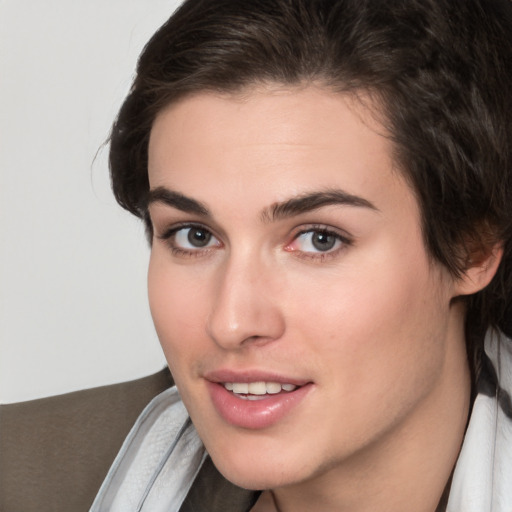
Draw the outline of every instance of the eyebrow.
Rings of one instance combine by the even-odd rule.
[[[187,213],[191,213],[208,217],[211,215],[207,207],[202,203],[189,197],[161,186],[149,191],[147,198],[147,207],[153,203],[163,203],[166,205]]]
[[[306,193],[281,202],[276,202],[262,211],[261,218],[263,222],[273,222],[319,209],[326,206],[339,205],[367,208],[374,211],[379,211],[377,207],[369,201],[361,197],[346,192],[340,189],[328,189],[330,190]],[[147,198],[147,205],[159,202],[181,211],[211,218],[210,210],[201,202],[164,187],[160,186],[149,191]]]
[[[369,201],[361,197],[346,192],[340,189],[328,189],[330,190],[307,193],[281,202],[275,203],[263,211],[261,217],[264,222],[271,222],[294,216],[316,210],[326,206],[339,205],[368,208],[369,209],[378,212],[378,208]]]

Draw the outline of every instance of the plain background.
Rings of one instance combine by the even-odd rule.
[[[107,150],[101,146],[107,138],[111,123],[130,85],[138,55],[151,34],[165,21],[177,6],[179,0],[93,0],[74,2],[67,0],[0,0],[0,403],[23,401],[141,377],[161,369],[165,364],[151,321],[146,296],[146,269],[149,252],[141,223],[116,205],[110,191],[107,164]]]

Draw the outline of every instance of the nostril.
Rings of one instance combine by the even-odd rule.
[[[207,320],[207,333],[214,342],[226,349],[236,349],[250,345],[257,346],[262,346],[281,337],[284,331],[284,317],[281,310],[281,304],[277,296],[265,280],[260,278],[263,271],[253,259],[233,255],[219,271],[216,278],[211,312]]]
[[[260,303],[240,311],[237,315],[241,320],[235,320],[233,311],[228,313],[217,308],[215,312],[208,319],[206,328],[208,336],[218,345],[228,349],[236,349],[249,346],[262,346],[274,341],[282,336],[284,332],[284,321],[279,309],[273,305],[264,305]]]

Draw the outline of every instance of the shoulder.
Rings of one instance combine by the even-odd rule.
[[[92,512],[99,512],[104,510],[128,512],[132,510],[178,510],[206,456],[203,446],[193,427],[177,390],[174,386],[153,399],[140,415],[125,441],[105,480],[91,509]]]
[[[173,384],[168,368],[151,375],[135,380],[28,401],[0,405],[0,510],[22,510],[26,512],[50,512],[88,509],[131,428],[139,415],[153,398]],[[26,488],[30,481],[30,489]]]
[[[487,335],[485,344],[486,358],[484,362],[478,387],[479,391],[474,403],[461,452],[454,472],[447,512],[463,510],[467,512],[479,512],[483,510],[491,510],[495,512],[507,512],[512,510],[512,491],[510,487],[512,474],[512,340],[502,333],[490,331]]]

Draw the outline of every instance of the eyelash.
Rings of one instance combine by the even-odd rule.
[[[211,252],[211,250],[217,247],[208,247],[193,249],[185,249],[176,245],[175,242],[175,238],[179,231],[190,229],[195,229],[209,233],[212,237],[217,238],[211,231],[211,230],[200,224],[195,224],[188,223],[184,224],[176,225],[166,230],[163,234],[156,237],[164,241],[170,249],[174,256],[183,257],[199,257],[203,256],[207,253]]]
[[[353,244],[353,240],[347,236],[331,229],[324,225],[312,225],[301,230],[293,236],[292,241],[286,244],[285,250],[294,254],[298,258],[317,261],[321,262],[335,257],[342,251]],[[164,241],[168,246],[174,256],[181,257],[199,257],[204,256],[222,245],[220,241],[218,246],[206,246],[203,248],[199,247],[195,249],[185,249],[176,245],[175,238],[180,231],[190,229],[194,229],[206,232],[212,237],[218,240],[210,229],[200,224],[187,223],[174,226],[166,230],[163,234],[158,236],[157,238]],[[327,236],[335,237],[336,241],[341,243],[341,246],[333,250],[320,251],[316,252],[312,251],[304,251],[290,248],[302,235],[320,233]]]
[[[285,248],[291,252],[293,252],[296,257],[307,260],[322,262],[336,257],[349,246],[353,244],[353,240],[346,235],[344,235],[324,225],[312,225],[302,229],[296,234],[295,234],[292,240]],[[313,234],[315,233],[330,236],[335,238],[337,242],[340,242],[340,247],[321,252],[304,251],[288,248],[302,236],[308,234]]]

